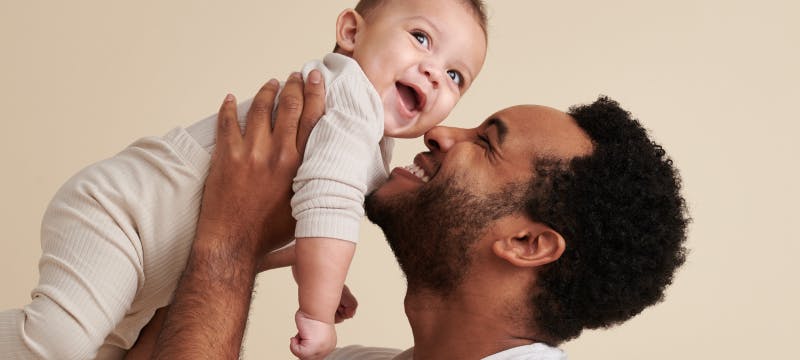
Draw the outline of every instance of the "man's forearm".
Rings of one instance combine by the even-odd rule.
[[[154,359],[238,359],[250,304],[253,286],[255,279],[257,262],[251,250],[239,248],[216,248],[204,245],[203,239],[197,238],[185,271],[176,291],[175,299],[169,310],[164,326],[158,339]],[[213,241],[207,243],[233,243],[233,241],[223,242]],[[217,235],[201,235],[198,231],[198,236],[219,236]]]

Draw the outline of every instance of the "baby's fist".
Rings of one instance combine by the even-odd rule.
[[[298,310],[295,315],[295,319],[298,332],[296,336],[290,339],[290,349],[293,354],[302,360],[320,360],[325,358],[335,348],[337,339],[334,325],[309,318],[303,313]]]

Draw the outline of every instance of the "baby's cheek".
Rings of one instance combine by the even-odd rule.
[[[446,119],[447,113],[442,111],[438,111],[429,115],[423,125],[425,133],[426,132],[441,123]]]
[[[459,99],[458,97],[451,97],[447,99],[445,99],[445,105],[442,109],[441,113],[439,114],[440,118],[439,122],[443,121],[450,113],[453,110],[457,103]]]
[[[458,94],[451,92],[447,92],[449,93],[443,95],[441,101],[442,105],[440,108],[443,113],[445,117],[447,115],[451,112],[458,102],[460,98],[460,94]]]

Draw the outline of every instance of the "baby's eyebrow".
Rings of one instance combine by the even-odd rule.
[[[419,21],[423,22],[431,28],[432,28],[435,33],[431,35],[436,35],[441,34],[441,32],[438,26],[432,21],[426,17],[425,16],[417,15],[418,16],[413,16],[407,19],[414,21]]]

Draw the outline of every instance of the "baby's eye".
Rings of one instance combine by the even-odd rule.
[[[427,34],[423,32],[419,31],[414,31],[410,33],[415,37],[415,38],[423,47],[428,48],[429,46],[429,38]]]
[[[450,78],[457,84],[455,85],[461,86],[463,82],[463,77],[460,72],[453,70],[448,70],[447,73]]]

